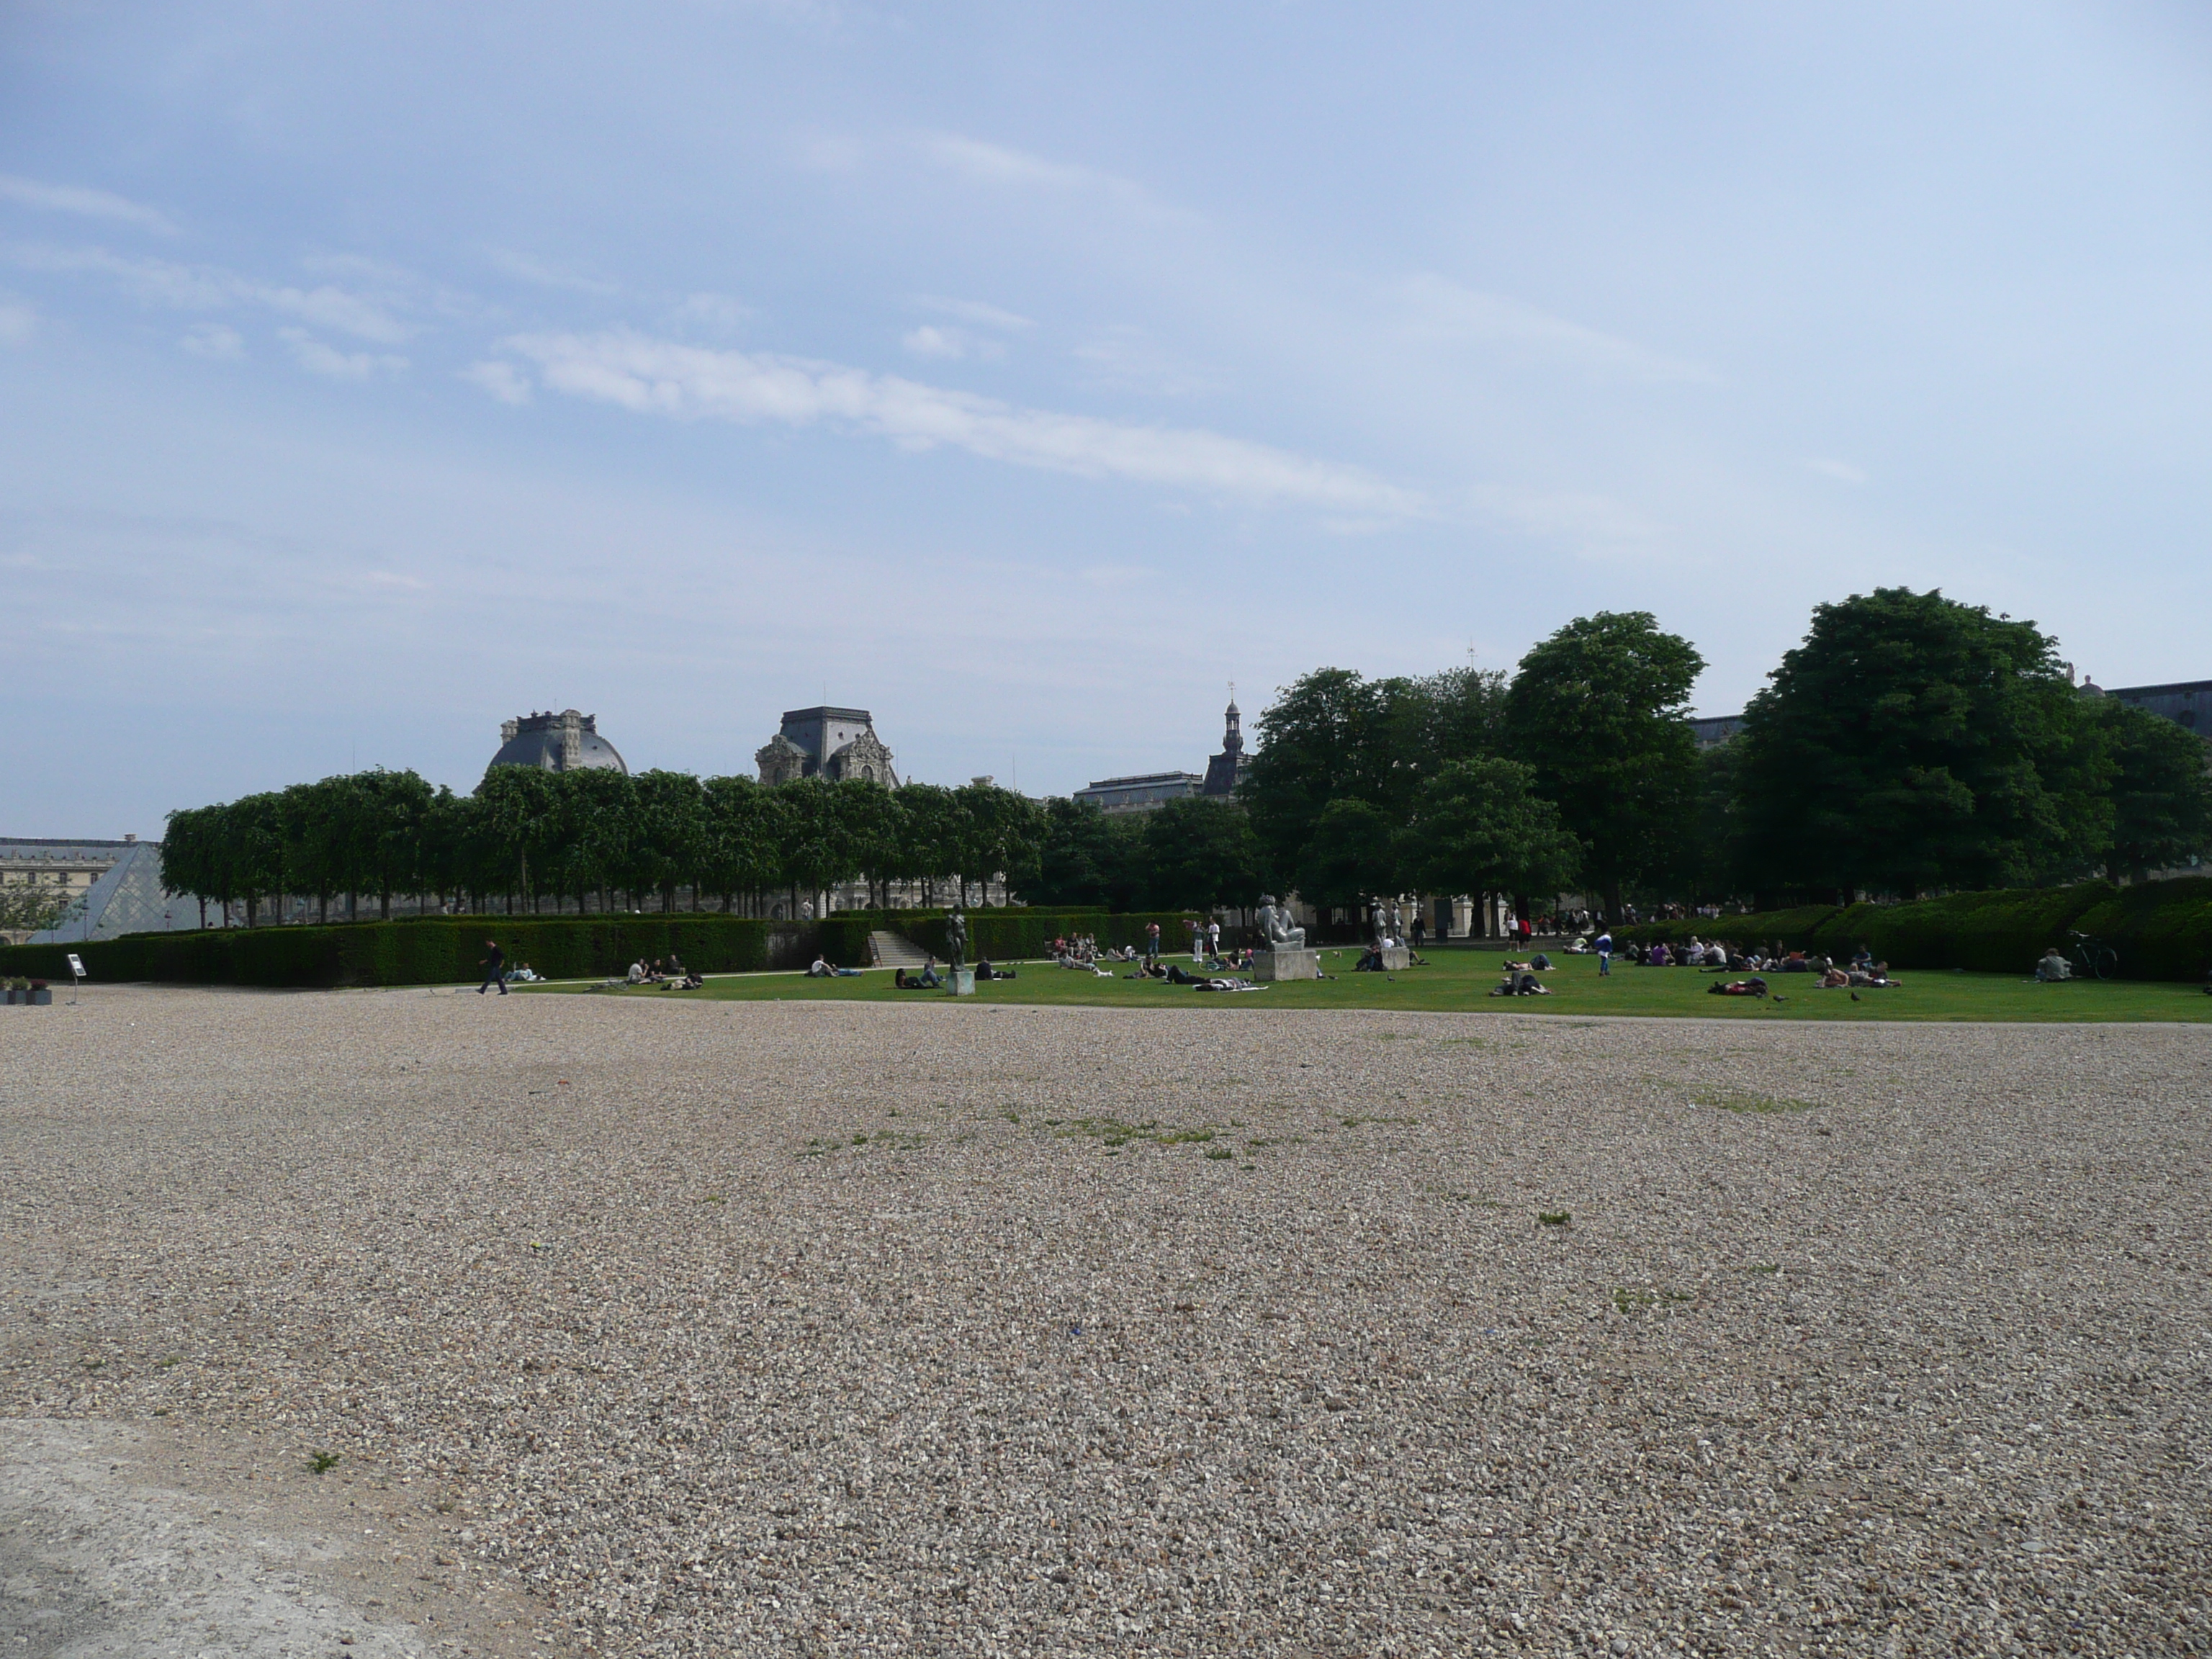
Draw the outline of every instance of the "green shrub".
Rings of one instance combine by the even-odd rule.
[[[769,923],[752,919],[682,914],[555,918],[474,916],[411,919],[403,921],[149,933],[81,945],[0,948],[0,971],[67,981],[66,955],[75,948],[94,981],[303,988],[454,983],[477,980],[487,937],[500,941],[511,967],[526,963],[547,979],[620,975],[632,961],[679,956],[687,966],[705,972],[757,971],[768,967]]]
[[[2197,981],[2212,969],[2212,878],[2191,877],[2118,889],[2079,915],[2072,925],[2080,931],[2096,937],[2116,951],[2122,978]]]

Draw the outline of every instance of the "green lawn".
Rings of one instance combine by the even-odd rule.
[[[1018,980],[978,986],[975,1001],[1016,1005],[1513,1012],[1563,1016],[1707,1017],[1763,1020],[2112,1021],[2212,1021],[2212,999],[2197,986],[2123,981],[2037,985],[2020,976],[1945,971],[1908,972],[1901,987],[1887,990],[1821,991],[1805,975],[1770,975],[1781,1000],[1730,999],[1707,994],[1718,976],[1692,969],[1619,967],[1607,979],[1598,976],[1595,958],[1563,957],[1560,968],[1543,977],[1553,994],[1545,998],[1493,998],[1486,994],[1500,978],[1498,952],[1448,948],[1430,952],[1434,965],[1389,975],[1350,973],[1356,951],[1325,951],[1322,969],[1339,978],[1281,984],[1252,994],[1221,995],[1152,981],[1108,980],[1044,965],[1019,964]],[[855,979],[811,980],[796,972],[720,976],[690,993],[623,987],[598,994],[676,1000],[934,1000],[943,993],[897,991],[888,970],[869,970]],[[568,983],[520,988],[545,994],[580,994],[596,988]]]

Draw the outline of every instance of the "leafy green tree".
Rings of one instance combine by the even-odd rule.
[[[1129,911],[1139,907],[1146,886],[1144,813],[1105,813],[1093,802],[1056,798],[1042,803],[1035,854],[1011,873],[1015,895],[1029,904],[1049,908],[1104,906],[1115,911]]]
[[[1402,865],[1413,884],[1428,891],[1453,894],[1504,893],[1519,901],[1565,890],[1580,872],[1581,848],[1561,824],[1557,806],[1536,794],[1534,769],[1510,759],[1491,758],[1451,762],[1425,784],[1412,824],[1402,835]]]
[[[1386,682],[1369,682],[1352,671],[1327,667],[1304,675],[1283,691],[1255,724],[1259,742],[1238,790],[1273,874],[1296,884],[1314,901],[1302,874],[1316,828],[1331,803],[1341,799],[1362,801],[1378,809],[1389,794],[1390,689]]]
[[[1170,800],[1144,817],[1141,845],[1146,894],[1152,905],[1177,908],[1208,908],[1223,904],[1244,911],[1255,906],[1263,886],[1261,866],[1264,854],[1245,811],[1230,801],[1195,795]]]
[[[0,887],[0,933],[38,933],[55,927],[73,908],[71,894],[64,887],[39,885],[33,878]],[[171,891],[189,890],[172,887]]]
[[[425,840],[434,795],[428,782],[411,770],[392,771],[379,769],[354,775],[348,861],[353,873],[348,890],[371,892],[379,897],[380,919],[389,920],[392,893],[419,890]]]
[[[825,890],[859,874],[856,851],[835,784],[817,775],[801,778],[776,787],[786,817],[786,835],[783,845],[783,879],[790,888],[794,918],[803,896],[818,902]]]
[[[708,825],[705,792],[699,780],[692,775],[654,769],[635,775],[633,781],[635,831],[629,863],[635,886],[660,894],[662,912],[673,912],[676,888],[689,884],[696,890],[708,851]]]
[[[500,884],[532,904],[538,887],[551,884],[562,836],[561,807],[563,775],[533,766],[503,765],[489,768],[476,790],[476,833],[487,848]]]
[[[856,866],[868,884],[870,905],[880,908],[887,881],[903,875],[920,860],[908,844],[906,819],[896,793],[881,783],[870,779],[844,779],[833,785]]]
[[[611,904],[612,890],[626,889],[634,904],[641,876],[635,851],[641,833],[637,790],[634,779],[611,768],[582,768],[570,772],[543,774],[556,780],[556,809],[548,836],[560,874],[560,890],[575,896],[580,914],[592,894],[599,895],[603,906]]]
[[[1564,825],[1583,848],[1587,878],[1602,896],[1609,914],[1620,915],[1626,886],[1665,871],[1678,859],[1696,796],[1696,745],[1687,722],[1689,693],[1705,664],[1689,641],[1661,631],[1650,612],[1598,613],[1571,622],[1524,656],[1504,697],[1504,720],[1512,757],[1534,769],[1537,794],[1557,804]]]
[[[990,878],[1017,869],[1035,855],[1042,829],[1039,815],[1030,801],[1012,791],[987,783],[976,782],[953,789],[955,838],[960,860],[957,870],[963,905],[969,881],[982,883],[987,903]]]
[[[1816,607],[1806,641],[1790,653],[1746,712],[1738,802],[1746,869],[1759,894],[1886,892],[1911,897],[1933,889],[1989,889],[2061,877],[2085,866],[2103,840],[2110,769],[2085,736],[2088,718],[2056,657],[2055,641],[2033,627],[1928,592],[1893,587]]]
[[[276,793],[261,793],[240,798],[224,806],[222,832],[232,848],[237,894],[246,902],[248,927],[258,926],[262,902],[280,896],[284,880],[284,822],[283,801]]]
[[[191,895],[198,903],[201,927],[207,926],[206,908],[209,899],[216,898],[227,907],[228,896],[224,867],[228,857],[220,836],[221,807],[174,810],[167,816],[161,851],[161,884],[168,892]]]
[[[2185,727],[2116,698],[2094,701],[2093,718],[2112,772],[2110,795],[2112,815],[2100,860],[2112,878],[2139,878],[2149,870],[2179,865],[2212,850],[2212,745]]]
[[[735,895],[743,891],[754,898],[781,878],[784,830],[780,797],[750,777],[741,775],[711,778],[703,785],[707,823],[702,878],[708,890],[720,894],[726,913]]]
[[[907,845],[900,875],[922,882],[926,897],[933,897],[935,884],[951,879],[960,866],[963,811],[953,790],[942,786],[909,782],[898,791],[901,817]]]
[[[1401,887],[1398,836],[1400,828],[1382,808],[1364,799],[1347,796],[1330,802],[1320,813],[1293,871],[1297,890],[1307,902],[1320,907],[1360,908],[1370,896],[1395,892]]]

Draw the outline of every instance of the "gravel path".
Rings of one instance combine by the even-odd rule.
[[[411,1522],[406,1564],[441,1595],[486,1579],[528,1592],[533,1652],[1168,1654],[2211,1652],[2212,1321],[2205,1217],[2212,1030],[2191,1027],[1824,1027],[1431,1016],[630,1001],[395,993],[284,995],[102,989],[77,1009],[0,1010],[0,1415],[249,1433],[289,1471],[320,1450]]]

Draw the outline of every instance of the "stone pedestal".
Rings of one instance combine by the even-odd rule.
[[[1317,980],[1320,976],[1319,950],[1297,948],[1282,948],[1273,951],[1258,951],[1254,953],[1251,977],[1259,982],[1300,980]]]
[[[975,987],[975,972],[972,968],[963,967],[956,970],[948,969],[945,976],[947,994],[956,996],[969,996],[974,994]]]
[[[1383,966],[1386,970],[1392,971],[1405,969],[1409,966],[1410,954],[1408,948],[1403,945],[1381,946],[1381,955]]]

